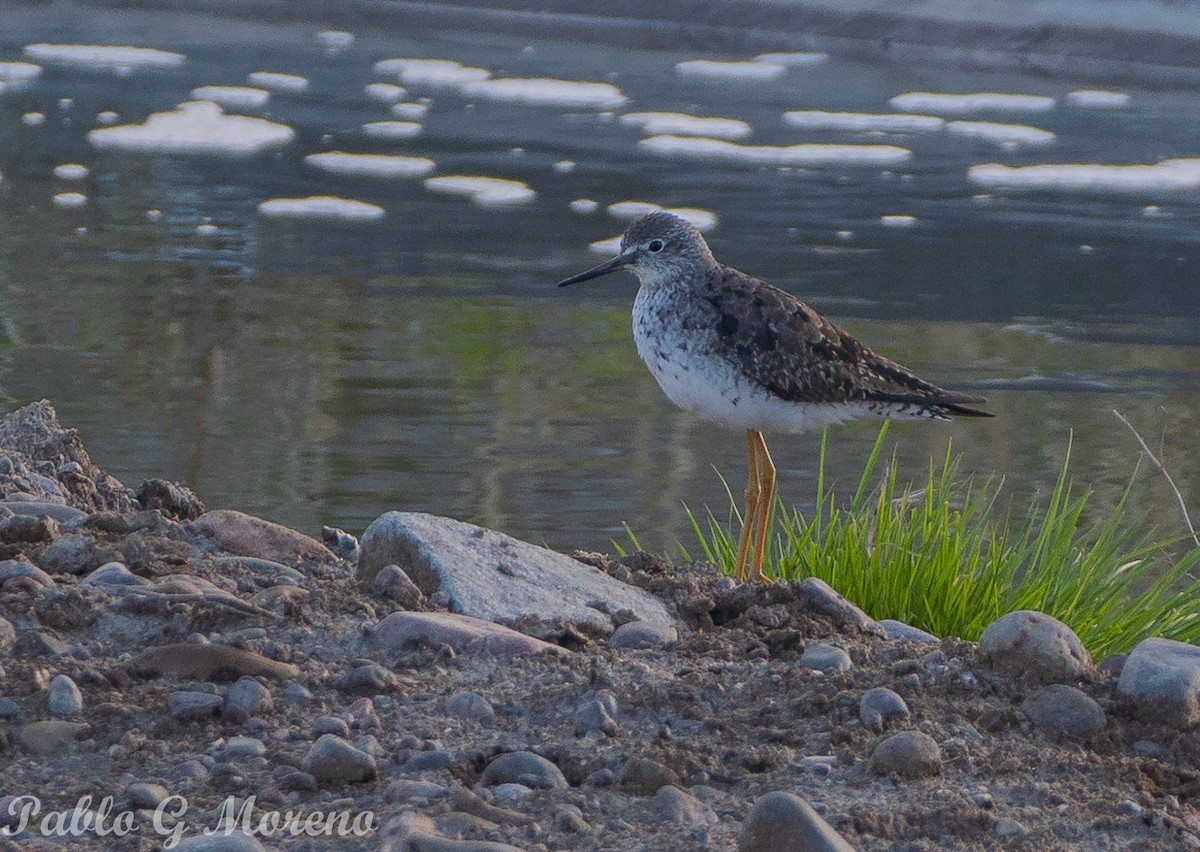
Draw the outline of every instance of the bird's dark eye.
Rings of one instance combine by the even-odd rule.
[[[663,241],[659,239],[654,239],[648,243],[647,248],[652,253],[658,253],[662,251],[665,245]]]

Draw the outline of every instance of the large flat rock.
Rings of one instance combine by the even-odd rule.
[[[448,595],[450,610],[490,621],[508,623],[532,617],[542,621],[563,620],[600,635],[609,635],[616,626],[608,613],[628,612],[641,621],[665,627],[675,624],[667,605],[653,595],[612,578],[597,569],[563,555],[484,528],[451,519],[420,513],[389,512],[376,519],[364,532],[358,571],[359,581],[370,582],[382,567],[396,563],[428,596],[440,591]]]

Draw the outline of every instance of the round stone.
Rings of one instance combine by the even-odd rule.
[[[481,782],[486,786],[492,787],[507,783],[517,783],[536,789],[564,789],[568,787],[567,781],[557,766],[547,759],[529,751],[516,751],[500,755],[485,768],[481,776]]]
[[[849,655],[845,650],[832,645],[820,644],[809,644],[805,649],[800,659],[800,664],[808,668],[824,672],[840,672],[849,671],[852,667],[852,662]]]
[[[881,687],[867,690],[860,699],[860,719],[864,726],[873,731],[880,732],[892,726],[905,724],[909,721],[910,715],[909,709],[903,698],[891,689]]]
[[[1021,610],[1001,617],[986,628],[979,641],[979,653],[996,670],[1042,683],[1058,683],[1078,680],[1091,671],[1092,663],[1090,655],[1072,630],[1066,625],[1052,617],[1035,611]]]
[[[1098,733],[1105,727],[1106,719],[1104,711],[1097,702],[1077,688],[1060,684],[1051,684],[1040,689],[1028,697],[1022,704],[1022,710],[1038,728],[1051,734],[1064,736],[1075,739],[1083,739]]]
[[[870,769],[877,774],[910,778],[932,777],[942,773],[942,757],[940,748],[935,740],[928,735],[917,731],[901,731],[883,740],[876,747],[869,761]]]

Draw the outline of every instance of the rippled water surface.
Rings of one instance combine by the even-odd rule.
[[[1137,444],[1109,412],[1119,407],[1164,454],[1188,500],[1200,500],[1197,442],[1200,190],[1012,191],[969,183],[967,169],[976,164],[1145,163],[1200,156],[1200,101],[1190,92],[1127,88],[1129,107],[1097,110],[1072,105],[1067,93],[1097,83],[838,59],[755,81],[679,76],[677,61],[750,57],[619,48],[463,31],[358,32],[351,45],[331,56],[315,23],[270,24],[97,10],[60,16],[15,12],[0,33],[0,61],[18,61],[30,42],[134,44],[182,53],[178,67],[117,73],[46,63],[38,80],[0,93],[0,402],[5,408],[46,396],[81,434],[99,464],[129,484],[158,475],[188,481],[210,505],[239,508],[314,532],[325,522],[356,531],[386,509],[452,514],[563,548],[605,548],[627,521],[648,545],[664,548],[687,533],[681,505],[726,505],[719,471],[740,490],[744,441],[670,407],[636,357],[628,326],[635,281],[616,276],[564,291],[553,283],[598,261],[587,245],[622,231],[605,206],[626,199],[716,212],[709,239],[719,258],[797,293],[878,349],[942,384],[987,394],[998,417],[986,422],[900,425],[890,433],[905,475],[917,477],[952,438],[967,471],[1000,474],[1022,502],[1055,476],[1073,433],[1075,477],[1111,500],[1134,467]],[[101,150],[87,140],[105,110],[127,125],[188,100],[200,85],[242,85],[255,70],[307,77],[304,92],[273,91],[264,107],[227,108],[294,128],[293,141],[247,158]],[[629,99],[619,107],[530,105],[488,100],[453,87],[408,84],[405,102],[428,100],[420,135],[406,139],[367,137],[363,123],[400,119],[363,87],[397,78],[372,72],[374,62],[395,57],[450,58],[500,77],[545,77],[613,84]],[[911,91],[1020,93],[1055,97],[1051,111],[945,117],[1030,125],[1056,134],[1053,143],[1016,147],[944,131],[881,133],[792,127],[781,116],[791,109],[891,113],[889,98]],[[737,144],[781,147],[810,142],[891,145],[913,152],[898,165],[771,166],[653,154],[621,112],[664,111],[745,120],[753,132]],[[305,155],[330,150],[431,158],[431,176],[474,175],[521,181],[537,194],[522,204],[483,204],[426,189],[424,178],[334,174],[305,163]],[[256,208],[264,199],[339,195],[383,207],[381,220],[308,222],[264,217]],[[812,497],[818,437],[772,439],[784,495],[802,506]],[[853,424],[830,433],[830,475],[851,480],[874,439],[875,425]],[[1134,495],[1175,530],[1174,504],[1159,480],[1146,476]],[[63,163],[88,167],[81,181],[54,176]],[[569,202],[587,197],[600,203],[593,214],[572,213]]]

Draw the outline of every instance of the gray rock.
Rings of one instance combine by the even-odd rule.
[[[416,835],[408,838],[405,849],[409,852],[525,852],[524,850],[506,843],[477,840],[453,840],[430,835]]]
[[[266,520],[232,510],[215,510],[206,512],[195,520],[186,525],[186,529],[196,540],[230,555],[251,557],[268,560],[290,566],[303,565],[315,562],[324,564],[336,561],[336,556],[321,543],[301,533]]]
[[[985,629],[979,641],[979,654],[997,671],[1024,677],[1037,683],[1058,683],[1074,681],[1089,674],[1092,669],[1091,657],[1078,638],[1068,626],[1050,616],[1034,611],[1023,610],[1007,614],[994,622]]]
[[[864,612],[833,589],[826,582],[814,577],[810,577],[802,582],[798,589],[799,597],[809,609],[828,618],[841,628],[851,628],[876,635],[882,635],[882,629]]]
[[[1138,718],[1147,721],[1182,728],[1190,727],[1200,721],[1200,647],[1172,640],[1152,638],[1143,640],[1130,653],[1118,680],[1117,693]]]
[[[194,520],[204,513],[205,507],[195,493],[182,484],[161,479],[144,480],[137,494],[139,503],[147,510],[159,510],[165,516],[185,521]]]
[[[68,717],[76,715],[82,710],[83,704],[82,695],[77,685],[68,675],[59,674],[54,676],[47,688],[48,711],[55,716]]]
[[[1076,739],[1084,739],[1102,731],[1106,723],[1105,713],[1098,703],[1075,687],[1059,684],[1052,684],[1041,688],[1028,697],[1022,704],[1022,710],[1038,728],[1049,733]]]
[[[627,611],[643,621],[666,626],[674,623],[667,605],[653,595],[612,578],[597,569],[569,557],[473,525],[421,513],[386,512],[364,531],[358,574],[360,581],[371,582],[382,567],[396,563],[427,596],[439,591],[447,593],[452,611],[492,621],[516,622],[529,615],[544,620],[561,620],[605,636],[613,630],[612,620],[599,609],[609,612]]]
[[[231,686],[225,696],[222,716],[234,722],[240,723],[252,717],[270,714],[274,711],[273,700],[270,690],[253,678],[244,676]]]
[[[442,749],[427,751],[420,751],[413,754],[405,762],[403,769],[410,772],[431,771],[438,771],[446,769],[452,765],[453,761],[452,755],[447,751]]]
[[[817,813],[803,798],[778,790],[760,797],[748,815],[738,842],[738,852],[854,852],[854,848]]]
[[[620,728],[610,712],[607,703],[597,698],[590,698],[581,702],[576,709],[574,717],[576,737],[594,731],[599,731],[610,737],[619,736]]]
[[[266,746],[262,741],[254,737],[242,736],[232,736],[227,741],[222,751],[225,758],[239,758],[260,756],[266,753]]]
[[[344,739],[332,734],[324,734],[313,745],[302,761],[301,769],[313,775],[318,781],[335,782],[363,782],[373,780],[378,774],[375,758],[356,748]]]
[[[1108,655],[1096,665],[1098,674],[1110,677],[1119,678],[1120,675],[1128,658],[1128,654],[1120,653],[1114,653]]]
[[[566,649],[523,634],[509,628],[473,617],[443,612],[417,612],[399,611],[391,614],[378,623],[374,632],[375,641],[386,651],[398,653],[415,644],[448,645],[459,653],[475,653],[506,657],[546,653],[558,656],[570,656],[571,652]]]
[[[6,581],[17,578],[29,578],[46,587],[57,585],[53,578],[43,570],[23,559],[10,559],[8,560],[0,560],[0,585],[3,585]]]
[[[390,564],[380,569],[373,581],[373,587],[375,591],[406,609],[417,609],[425,599],[424,593],[398,565]]]
[[[17,514],[0,520],[0,542],[15,543],[34,543],[51,541],[59,535],[58,523],[51,518],[41,516]]]
[[[657,790],[650,804],[655,815],[662,821],[686,826],[702,826],[716,822],[716,815],[709,806],[701,802],[688,792],[671,785],[664,785]]]
[[[678,633],[673,624],[666,625],[641,621],[626,622],[615,630],[609,640],[610,648],[641,649],[663,648],[678,642]]]
[[[356,695],[374,695],[386,693],[396,689],[399,684],[399,680],[395,674],[383,666],[375,663],[370,663],[355,667],[338,679],[336,686],[339,691]]]
[[[222,704],[221,696],[203,692],[189,691],[177,691],[171,693],[168,700],[171,716],[180,721],[202,718],[214,715],[217,710]]]
[[[844,650],[834,646],[822,644],[811,644],[806,646],[799,663],[808,668],[825,672],[842,672],[850,670],[853,665],[848,653]]]
[[[50,573],[56,573],[77,575],[84,573],[92,562],[91,537],[80,533],[72,533],[61,537],[42,552],[41,563]]]
[[[869,765],[871,770],[877,774],[913,778],[928,777],[942,774],[942,758],[940,748],[935,740],[928,735],[918,731],[901,731],[886,738],[877,745],[870,759]]]
[[[87,513],[73,507],[59,503],[36,501],[7,502],[5,505],[17,516],[26,516],[52,519],[59,524],[66,525],[78,523],[87,517]]]
[[[154,809],[168,797],[169,793],[166,788],[159,784],[139,782],[135,782],[125,787],[125,792],[134,808],[145,809]]]
[[[344,738],[349,737],[350,731],[348,723],[344,720],[338,717],[327,715],[322,715],[313,720],[313,732],[318,735],[329,734],[333,734]]]
[[[891,640],[908,640],[925,644],[936,645],[940,644],[938,637],[921,629],[897,620],[889,619],[878,620],[878,625],[882,628],[887,638]]]
[[[267,852],[267,848],[255,837],[236,830],[228,834],[223,831],[217,831],[210,835],[201,834],[187,835],[174,847],[175,852]]]
[[[214,556],[211,561],[220,569],[232,572],[243,570],[269,578],[276,583],[290,583],[301,586],[305,581],[305,575],[300,571],[287,565],[268,559],[246,556]]]
[[[322,531],[322,543],[340,558],[353,563],[357,563],[360,553],[359,539],[339,528],[323,526]]]
[[[0,656],[6,656],[14,647],[16,643],[16,634],[15,629],[11,622],[0,615]]]
[[[134,574],[122,563],[113,561],[106,563],[88,574],[81,582],[86,585],[126,586],[139,585],[137,586],[148,585],[150,581]]]
[[[72,722],[64,720],[43,720],[26,724],[18,733],[18,740],[26,749],[41,755],[65,751],[91,728],[88,724],[81,722]]]
[[[657,761],[647,758],[635,757],[629,759],[623,767],[620,778],[621,788],[637,795],[654,795],[663,785],[677,785],[680,779],[675,771]]]
[[[480,779],[485,786],[496,786],[506,783],[518,783],[534,789],[564,789],[569,786],[562,773],[554,763],[530,751],[516,751],[500,755],[485,768]]]
[[[861,697],[859,707],[861,723],[870,730],[880,732],[892,726],[906,724],[910,718],[909,708],[902,697],[890,689],[881,687],[868,690]]]
[[[465,691],[456,694],[450,698],[447,704],[447,710],[448,714],[457,718],[481,722],[485,722],[494,718],[495,712],[491,703],[477,692]]]
[[[528,798],[533,795],[533,788],[519,783],[508,782],[497,785],[492,789],[493,795],[497,801],[506,802],[517,802]]]

